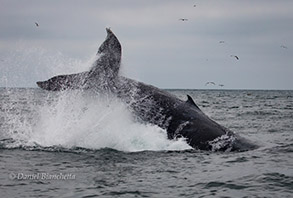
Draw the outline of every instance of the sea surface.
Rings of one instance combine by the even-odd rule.
[[[37,88],[0,88],[0,197],[110,197],[123,197],[127,198],[136,197],[244,197],[293,197],[293,91],[231,90],[166,90],[186,101],[186,94],[191,95],[200,108],[215,121],[248,139],[258,145],[258,149],[242,152],[219,152],[194,150],[187,145],[183,139],[176,141],[166,139],[166,131],[154,126],[136,122],[127,108],[119,99],[111,96],[101,96],[79,91],[57,92],[47,92]]]

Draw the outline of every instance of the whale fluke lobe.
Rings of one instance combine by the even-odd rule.
[[[119,41],[112,31],[108,28],[106,28],[107,34],[107,36],[105,40],[99,48],[97,54],[97,59],[93,64],[91,68],[87,77],[87,84],[86,86],[91,88],[95,88],[98,90],[108,89],[112,89],[118,75],[121,63],[121,54],[122,50],[121,45]]]
[[[53,77],[46,81],[38,81],[37,84],[40,88],[50,91],[60,91],[68,89],[78,89],[84,87],[84,86],[86,83],[86,77],[88,76],[88,72],[82,72],[82,73],[66,75],[60,75]]]
[[[98,50],[97,55],[99,54],[106,53],[106,54],[110,53],[117,54],[120,58],[121,56],[121,45],[117,38],[112,31],[108,28],[106,28],[107,36],[105,40],[101,46],[100,46]]]
[[[168,139],[176,139],[179,137],[184,137],[189,145],[196,149],[217,151],[236,150],[241,151],[256,148],[253,144],[217,123],[204,114],[189,95],[187,95],[187,101],[184,101],[164,90],[118,75],[121,63],[121,58],[122,48],[120,42],[111,30],[107,28],[107,35],[105,40],[99,48],[97,53],[97,57],[89,71],[75,74],[64,75],[60,75],[53,77],[46,81],[40,81],[36,83],[41,89],[52,91],[61,91],[71,89],[93,90],[98,93],[110,92],[115,95],[128,105],[131,112],[136,116],[138,121],[144,122],[158,126],[166,130]]]

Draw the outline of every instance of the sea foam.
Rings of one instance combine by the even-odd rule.
[[[182,150],[190,148],[184,140],[168,140],[166,131],[156,126],[148,124],[136,122],[126,105],[113,95],[101,95],[83,91],[69,91],[60,93],[54,101],[45,104],[39,108],[39,120],[34,129],[28,142],[35,143],[42,146],[60,146],[68,148],[73,147],[82,147],[91,149],[110,148],[123,151],[161,150]]]

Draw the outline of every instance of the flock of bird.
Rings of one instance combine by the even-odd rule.
[[[211,81],[210,82],[206,82],[205,85],[206,86],[211,85],[216,86],[216,83]],[[180,21],[184,22],[188,21],[188,18],[179,18]],[[235,58],[238,62],[239,59],[239,56],[235,55],[231,55],[231,57]],[[279,46],[284,49],[288,49],[288,47],[284,45]],[[222,40],[218,42],[221,44],[224,44],[225,42],[226,41]],[[39,27],[39,23],[37,22],[35,22],[35,26],[38,27]],[[224,85],[222,84],[218,84],[219,87],[224,87]],[[197,7],[198,6],[194,4],[193,7]]]
[[[184,22],[188,21],[188,18],[179,18],[180,21]],[[231,55],[231,57],[233,57],[237,60],[239,60],[239,56],[235,55]],[[221,44],[222,44],[226,42],[222,40],[218,42],[220,43]],[[194,7],[196,7],[195,3],[193,6]]]
[[[210,85],[216,86],[215,85],[217,84],[213,82],[207,82],[206,81],[205,86]],[[179,20],[183,22],[187,22],[188,20],[188,18],[179,18]],[[238,61],[239,60],[239,56],[237,55],[229,55],[234,58]],[[279,46],[284,49],[288,49],[288,47],[284,45]],[[222,40],[218,42],[221,44],[224,44],[225,42],[226,41]],[[223,87],[225,86],[222,84],[218,84],[218,86]],[[193,7],[196,7],[196,5],[193,5]]]

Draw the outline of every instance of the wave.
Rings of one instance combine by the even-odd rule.
[[[64,148],[68,149],[73,148],[98,149],[109,148],[121,151],[134,152],[138,151],[151,150],[155,151],[164,150],[182,150],[191,149],[184,139],[174,140],[167,139],[166,131],[156,126],[135,121],[127,106],[114,96],[109,94],[103,95],[98,95],[89,91],[68,91],[55,94],[51,92],[46,96],[38,99],[44,100],[40,105],[36,105],[36,102],[29,102],[22,106],[17,100],[14,95],[14,103],[12,103],[5,109],[12,110],[5,114],[5,141],[2,141],[2,147],[9,148]],[[30,109],[23,112],[23,109],[28,105]],[[34,97],[39,97],[43,94],[38,94],[34,94]],[[1,127],[3,132],[4,127]]]

